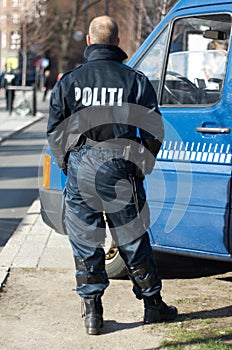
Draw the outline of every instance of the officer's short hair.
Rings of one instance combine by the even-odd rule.
[[[89,33],[91,40],[92,43],[97,44],[105,43],[106,44],[115,44],[118,38],[118,25],[115,19],[111,17],[107,16],[101,16],[93,19],[90,24],[89,29]]]

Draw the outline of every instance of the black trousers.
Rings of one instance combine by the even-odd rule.
[[[142,179],[135,178],[134,165],[130,162],[122,160],[122,150],[115,150],[98,147],[82,146],[81,150],[70,152],[68,164],[68,172],[65,195],[65,220],[66,228],[73,251],[76,267],[77,291],[80,296],[88,298],[102,296],[109,283],[108,277],[105,270],[105,253],[102,247],[105,239],[107,221],[111,234],[128,269],[144,266],[142,279],[149,279],[153,282],[144,289],[134,282],[133,290],[138,298],[155,294],[161,290],[161,281],[158,274],[156,262],[152,250],[147,232],[150,223],[149,219],[150,215]]]

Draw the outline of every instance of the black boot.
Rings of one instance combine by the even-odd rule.
[[[171,321],[175,319],[177,317],[178,313],[177,308],[173,306],[169,306],[164,303],[160,294],[157,294],[150,297],[143,297],[145,310],[144,311],[144,324],[150,324],[159,322],[164,321]]]
[[[103,309],[100,297],[99,299],[84,298],[85,309],[85,325],[87,334],[93,335],[97,335],[100,334],[100,330],[103,326]]]

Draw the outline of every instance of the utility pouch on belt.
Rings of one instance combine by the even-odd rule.
[[[125,146],[123,156],[124,160],[128,160],[134,163],[136,167],[136,172],[135,176],[138,178],[143,178],[146,174],[150,174],[151,173],[155,163],[155,157],[148,151],[144,145],[136,143],[135,145],[134,143],[127,146]]]

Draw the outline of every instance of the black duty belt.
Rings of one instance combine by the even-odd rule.
[[[111,142],[107,141],[95,141],[91,139],[87,138],[84,144],[89,146],[96,147],[106,148],[110,149],[123,150],[125,149],[125,145],[115,142],[117,141],[112,140]]]

